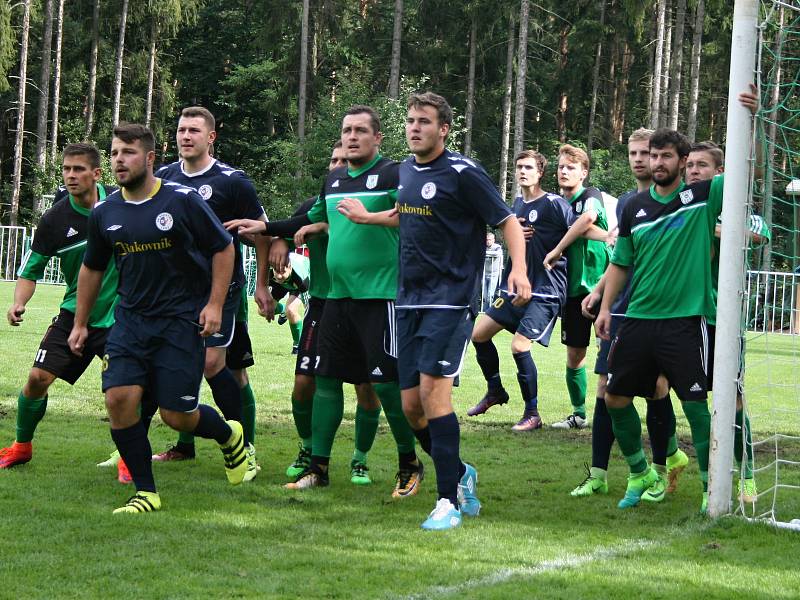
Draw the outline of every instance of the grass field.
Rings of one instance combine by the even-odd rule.
[[[374,485],[358,488],[349,484],[348,465],[352,450],[354,401],[349,391],[345,415],[332,459],[330,488],[302,493],[283,490],[284,471],[297,450],[289,400],[293,368],[288,329],[259,320],[250,323],[257,363],[250,374],[259,404],[256,446],[263,469],[255,482],[234,488],[227,485],[216,445],[201,441],[195,462],[156,465],[155,472],[164,507],[161,513],[130,518],[110,514],[131,492],[115,481],[115,472],[94,467],[112,448],[100,392],[98,362],[73,388],[58,381],[51,390],[49,408],[34,441],[34,460],[25,466],[0,472],[0,598],[255,598],[300,597],[347,598],[732,598],[800,598],[800,574],[794,561],[800,550],[800,534],[729,518],[714,522],[699,516],[700,491],[695,462],[683,477],[679,490],[662,504],[621,512],[615,506],[625,489],[626,466],[616,447],[612,459],[609,496],[579,500],[567,494],[583,477],[583,464],[590,459],[590,432],[567,433],[544,429],[529,435],[512,434],[509,428],[522,413],[506,336],[499,340],[504,379],[515,401],[472,420],[463,415],[484,389],[479,370],[470,355],[455,400],[462,425],[462,454],[479,469],[482,516],[444,534],[421,532],[419,525],[435,503],[435,476],[430,459],[423,456],[430,474],[418,496],[403,502],[390,501],[396,459],[391,436],[383,421],[369,461]],[[17,396],[43,332],[55,311],[63,288],[40,286],[20,328],[1,327],[2,365],[0,372],[0,443],[13,441]],[[556,342],[550,349],[534,349],[540,373],[540,408],[546,423],[565,417],[570,407],[563,382],[564,349]],[[792,408],[789,392],[772,397],[765,372],[759,372],[749,401],[764,409],[755,429],[800,432],[798,411],[777,413],[765,409],[774,402]],[[774,348],[785,358],[796,351],[790,338],[751,343],[747,350],[763,357]],[[150,434],[155,451],[174,441],[175,434],[156,420]],[[770,380],[796,382],[799,375],[788,360],[776,362]],[[4,307],[11,303],[12,284],[0,284]],[[679,415],[681,441],[689,441],[686,421]]]

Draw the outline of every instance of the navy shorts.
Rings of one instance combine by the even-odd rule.
[[[401,389],[409,389],[419,385],[421,373],[438,377],[456,378],[460,373],[473,327],[474,315],[469,309],[450,309],[429,308],[425,309],[398,309],[397,315],[398,361],[399,384]]]
[[[608,375],[608,355],[613,341],[620,326],[625,317],[612,315],[610,327],[610,333],[609,340],[605,340],[601,338],[597,337],[598,345],[598,351],[594,369],[594,373],[598,375]]]
[[[231,343],[227,348],[226,357],[226,366],[232,370],[239,370],[253,366],[255,363],[252,348],[252,343],[249,335],[248,324],[246,321],[238,321],[235,323],[233,339]]]
[[[513,334],[518,333],[535,342],[547,347],[557,318],[561,310],[560,303],[554,298],[532,297],[528,304],[521,306],[514,306],[506,290],[501,290],[499,297],[494,300],[485,314]]]
[[[102,390],[123,386],[138,385],[148,390],[149,395],[158,406],[178,412],[191,412],[198,407],[205,360],[205,346],[197,325],[188,320],[177,318],[147,317],[116,307],[116,321],[108,338],[103,359]]]
[[[237,286],[231,285],[229,289],[223,306],[222,317],[222,322],[219,331],[206,339],[206,347],[214,347],[227,348],[231,345],[234,335],[236,322],[236,318],[241,300],[241,288]]]

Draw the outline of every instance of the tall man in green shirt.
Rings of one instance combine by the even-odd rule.
[[[9,325],[18,326],[22,323],[27,304],[35,293],[37,279],[41,279],[51,258],[59,256],[62,275],[67,287],[58,313],[42,339],[27,380],[18,398],[15,441],[10,447],[0,450],[0,468],[7,468],[30,461],[32,457],[32,441],[36,427],[46,412],[49,388],[57,377],[73,385],[88,367],[94,356],[102,357],[108,332],[114,321],[114,308],[117,298],[118,273],[112,260],[104,273],[97,302],[89,317],[89,335],[83,355],[79,357],[70,351],[67,341],[74,320],[78,274],[86,247],[88,215],[94,206],[105,199],[108,190],[100,183],[100,154],[93,145],[82,143],[66,145],[63,154],[62,172],[66,193],[41,217],[31,249],[25,256],[19,271],[12,304],[7,313]]]

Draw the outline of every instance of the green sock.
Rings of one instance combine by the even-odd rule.
[[[415,453],[415,435],[403,411],[400,390],[397,382],[373,384],[373,386],[382,406],[396,443],[399,455]]]
[[[691,401],[681,402],[683,409],[689,423],[694,447],[696,453],[704,491],[707,489],[710,429],[711,419],[707,403],[704,399],[703,401]]]
[[[38,399],[33,399],[25,397],[21,391],[18,397],[18,409],[16,421],[16,442],[23,443],[31,442],[36,428],[45,413],[47,405],[47,394],[44,398]]]
[[[253,391],[249,383],[240,389],[242,422],[244,434],[244,444],[254,443],[256,422],[256,403]]]
[[[376,409],[370,411],[357,405],[355,420],[355,452],[353,458],[361,462],[366,463],[366,455],[371,450],[376,434],[379,422],[379,418],[381,410],[380,406]]]
[[[744,414],[744,410],[737,410],[735,420],[738,429],[735,430],[734,445],[734,456],[741,467],[744,454],[744,445],[742,442],[742,434],[746,437],[747,455],[747,460],[744,466],[744,476],[747,480],[753,477],[753,466],[752,443],[749,415]]]
[[[295,323],[289,323],[291,333],[293,340],[293,345],[297,345],[299,342],[302,330],[302,321]]]
[[[297,432],[302,441],[303,447],[310,450],[312,447],[312,419],[313,401],[301,402],[295,399],[293,394],[291,401],[293,418]]]
[[[316,376],[316,389],[314,394],[312,416],[312,440],[313,456],[330,457],[333,443],[335,436],[342,419],[343,413],[344,399],[341,380],[327,377]]]
[[[612,420],[613,431],[632,474],[641,474],[649,467],[643,451],[641,436],[641,421],[633,402],[622,408],[614,408],[608,407],[608,412]]]
[[[607,471],[603,469],[596,467],[590,467],[590,475],[595,478],[602,479],[604,482],[607,478]]]
[[[584,418],[586,418],[585,401],[588,384],[585,366],[575,369],[568,367],[566,369],[566,383],[571,403],[573,407],[573,413]]]
[[[275,309],[275,313],[276,315],[280,315],[285,313],[285,304],[282,302],[278,302],[276,305]]]

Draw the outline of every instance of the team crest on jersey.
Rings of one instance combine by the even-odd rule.
[[[583,203],[582,201],[578,201],[575,205],[576,212],[579,214],[582,213],[583,209]]]
[[[171,214],[167,212],[163,212],[158,215],[155,220],[155,223],[158,229],[162,231],[168,231],[172,228],[173,224],[173,218]]]
[[[197,191],[204,200],[209,200],[213,193],[213,191],[210,185],[205,184],[201,186]]]
[[[366,181],[366,185],[367,189],[373,189],[377,186],[378,182],[379,176],[378,174],[371,174],[373,175],[369,175]]]
[[[680,193],[679,196],[682,204],[686,205],[687,204],[693,200],[693,190],[692,192],[691,188]]]
[[[428,200],[434,197],[436,193],[437,189],[435,183],[431,182],[426,182],[423,186],[421,190],[421,195],[424,199]]]
[[[535,210],[531,210],[528,216],[528,220],[531,222],[535,222],[538,218],[538,214],[537,210],[533,209]]]

